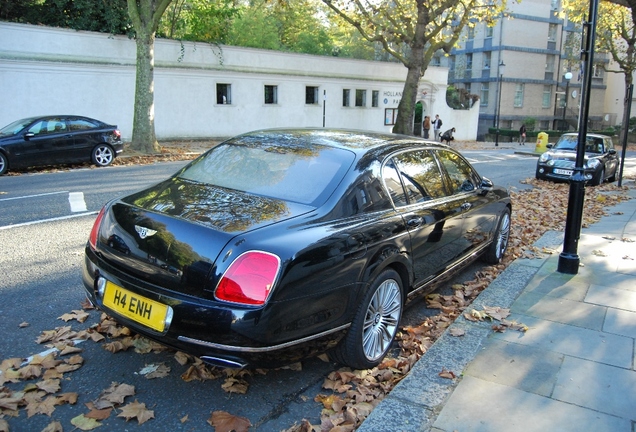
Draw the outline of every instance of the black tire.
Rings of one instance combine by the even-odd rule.
[[[6,156],[1,152],[0,153],[0,175],[1,175],[5,174],[8,170],[8,160]]]
[[[330,353],[332,360],[355,369],[368,369],[378,365],[390,349],[398,329],[404,305],[404,293],[401,279],[396,271],[389,269],[383,272],[374,280],[359,306],[352,323],[345,337]]]
[[[492,242],[483,255],[482,260],[491,265],[498,264],[502,259],[507,249],[510,233],[511,215],[510,210],[507,208],[502,214],[499,219],[496,231]]]
[[[99,144],[93,149],[92,156],[92,160],[94,164],[102,167],[110,165],[115,158],[115,154],[113,148],[106,144]]]
[[[605,174],[605,170],[606,169],[602,168],[601,169],[597,176],[593,177],[592,181],[591,182],[592,185],[595,186],[601,185],[604,181]]]

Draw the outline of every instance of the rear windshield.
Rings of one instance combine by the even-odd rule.
[[[178,177],[198,182],[288,201],[311,205],[317,205],[327,199],[342,179],[354,160],[354,154],[346,150],[326,146],[309,144],[300,146],[296,144],[253,142],[241,143],[240,141],[221,144],[200,157],[178,174]]]

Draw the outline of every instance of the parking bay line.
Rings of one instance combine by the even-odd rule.
[[[46,193],[31,195],[15,197],[8,198],[4,198],[0,199],[0,202],[7,201],[22,199],[36,198],[39,197],[52,195],[70,193],[67,191],[57,191],[59,192],[54,192]]]
[[[0,230],[4,230],[21,227],[43,223],[59,221],[64,220],[71,219],[79,217],[94,215],[98,214],[98,211],[90,211],[83,213],[78,213],[71,215],[52,218],[33,221],[16,224],[10,225],[0,226]]]

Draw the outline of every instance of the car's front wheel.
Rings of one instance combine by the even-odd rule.
[[[100,144],[93,149],[92,155],[92,159],[93,163],[99,166],[107,166],[111,164],[114,158],[114,152],[112,148],[108,145],[104,144]]]
[[[8,161],[6,156],[1,152],[0,153],[0,175],[2,175],[6,173],[8,169]]]
[[[595,186],[601,185],[604,182],[605,178],[605,169],[603,168],[602,167],[597,176],[593,177],[592,181],[592,185]]]
[[[400,277],[396,271],[389,269],[380,274],[372,283],[357,311],[347,335],[331,353],[332,359],[338,362],[357,369],[366,369],[371,368],[379,364],[389,350],[397,332],[404,304],[402,282]]]
[[[492,242],[482,257],[485,262],[492,265],[497,264],[501,261],[507,249],[510,234],[511,216],[510,209],[506,208],[500,217],[496,232]]]

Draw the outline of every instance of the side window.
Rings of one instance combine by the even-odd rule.
[[[395,157],[395,162],[407,193],[409,203],[418,203],[441,197],[447,195],[442,176],[436,161],[432,154],[425,150],[419,150],[410,152],[403,153]]]
[[[49,119],[38,122],[29,128],[28,132],[33,133],[36,135],[50,134],[53,133],[61,133],[66,132],[67,128],[66,122],[60,118],[49,118]]]
[[[97,125],[93,123],[83,119],[71,119],[69,122],[71,132],[72,131],[78,131],[90,129],[95,128]]]
[[[36,123],[29,128],[27,132],[32,133],[36,135],[39,135],[48,133],[47,124],[49,123],[45,120],[43,120]]]
[[[449,177],[451,189],[454,194],[471,191],[477,188],[478,182],[478,177],[472,168],[468,164],[459,154],[445,150],[438,151],[438,156]]]
[[[406,197],[401,182],[400,177],[393,162],[394,161],[389,161],[383,169],[383,177],[385,185],[390,195],[395,207],[405,206],[407,203]]]

